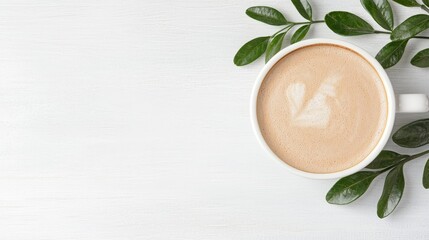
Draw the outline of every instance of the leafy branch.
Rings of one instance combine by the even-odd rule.
[[[366,167],[366,170],[358,172],[349,176],[343,178],[336,182],[326,195],[326,201],[331,204],[343,205],[348,204],[353,202],[363,195],[369,187],[373,180],[382,173],[389,172],[386,177],[382,194],[378,202],[377,209],[377,215],[381,218],[386,217],[392,213],[401,200],[405,186],[405,182],[404,178],[403,169],[404,164],[408,162],[423,156],[429,154],[429,150],[424,151],[414,155],[403,155],[392,151],[384,150],[377,156],[373,162]],[[402,127],[394,134],[392,138],[395,143],[403,147],[410,148],[420,147],[429,143],[429,119],[423,119],[411,123]],[[424,169],[422,181],[424,188],[429,189],[429,159]]]
[[[394,15],[392,9],[388,0],[361,0],[362,5],[383,30],[376,30],[367,22],[355,14],[343,11],[334,11],[326,14],[324,20],[313,20],[312,8],[307,0],[291,0],[293,4],[302,17],[309,21],[301,22],[295,22],[287,20],[282,13],[273,8],[265,6],[257,6],[247,9],[246,13],[249,17],[267,24],[284,27],[270,36],[258,37],[246,43],[239,49],[234,58],[234,63],[238,66],[243,66],[249,64],[257,59],[265,53],[265,62],[269,61],[273,56],[281,50],[287,33],[296,26],[303,25],[294,31],[290,39],[291,44],[298,42],[304,39],[313,24],[324,23],[334,32],[343,36],[354,36],[368,34],[389,34],[391,41],[384,46],[375,57],[385,69],[393,66],[399,62],[403,55],[410,39],[429,39],[429,36],[419,36],[420,33],[429,28],[429,14],[419,14],[412,16],[395,27],[394,24]],[[411,61],[412,65],[423,68],[429,67],[429,48],[421,51],[414,56]],[[393,0],[393,1],[406,7],[418,7],[429,13],[429,0],[423,0],[423,5],[415,0]]]

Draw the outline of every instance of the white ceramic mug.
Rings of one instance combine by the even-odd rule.
[[[316,179],[327,179],[343,177],[359,171],[369,164],[382,150],[386,144],[391,134],[394,123],[396,113],[409,112],[428,112],[429,108],[427,95],[423,94],[404,94],[396,95],[396,101],[393,88],[386,72],[376,59],[360,48],[352,44],[343,41],[327,39],[311,39],[302,41],[285,48],[273,57],[264,67],[260,73],[254,86],[251,99],[251,119],[253,128],[259,142],[266,152],[274,159],[281,163],[294,173],[306,177]],[[336,45],[350,49],[364,57],[376,70],[383,82],[385,90],[387,94],[388,106],[388,114],[385,129],[380,140],[370,154],[358,164],[350,168],[338,172],[318,174],[306,172],[295,168],[287,164],[274,154],[265,141],[262,135],[258,124],[256,107],[257,105],[257,99],[260,87],[266,75],[278,61],[291,52],[303,47],[317,44],[331,44]]]

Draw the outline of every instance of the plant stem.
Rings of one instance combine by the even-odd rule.
[[[424,151],[420,153],[410,156],[399,162],[387,168],[380,171],[379,170],[379,174],[380,174],[389,170],[401,164],[405,164],[405,163],[420,157],[425,155],[428,154],[429,154],[429,150],[425,150],[427,151]]]
[[[425,36],[415,36],[411,38],[424,39],[429,39],[429,37]]]
[[[287,29],[287,31],[290,30],[294,25],[295,27],[295,23],[292,23],[283,28],[278,31],[272,35],[270,36],[273,37],[277,35],[277,34]]]
[[[429,8],[427,7],[423,4],[420,6],[420,8],[429,13]]]
[[[270,36],[273,37],[283,31],[287,29],[287,31],[291,29],[293,27],[297,25],[311,24],[316,23],[323,23],[326,21],[322,20],[315,20],[317,21],[301,22],[291,22],[283,28],[278,31],[272,35]]]
[[[374,30],[374,33],[377,34],[389,34],[390,36],[391,32],[383,31]]]
[[[389,34],[390,36],[391,32],[386,31],[382,31],[374,30],[374,33],[377,34]],[[429,39],[429,37],[427,36],[415,36],[411,38],[422,39]]]
[[[293,24],[297,25],[309,24],[318,23],[323,23],[326,21],[322,20],[318,20],[314,21],[302,22],[297,22]]]

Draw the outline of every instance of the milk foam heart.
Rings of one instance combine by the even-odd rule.
[[[354,166],[366,158],[380,140],[387,122],[387,98],[383,83],[373,66],[357,53],[349,49],[331,44],[319,44],[301,48],[288,54],[277,62],[271,69],[264,79],[258,93],[257,102],[257,119],[261,133],[266,143],[277,156],[291,166],[306,172],[319,173],[331,173],[341,171]]]

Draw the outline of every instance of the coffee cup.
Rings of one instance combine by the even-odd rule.
[[[327,179],[338,178],[350,175],[361,170],[375,159],[378,154],[383,150],[392,132],[396,113],[404,113],[429,112],[428,97],[424,94],[400,94],[396,95],[390,81],[389,77],[386,72],[376,59],[360,48],[352,44],[343,41],[327,39],[312,39],[299,42],[283,49],[270,60],[263,68],[258,76],[252,92],[251,101],[251,120],[253,129],[258,141],[269,157],[279,162],[293,173],[305,177],[316,179]],[[280,117],[276,116],[271,116],[272,111],[285,111],[285,115],[293,115],[294,112],[292,108],[296,104],[297,100],[292,100],[287,97],[290,89],[278,91],[280,95],[285,94],[285,107],[289,104],[290,106],[288,111],[281,109],[283,103],[278,104],[278,109],[274,108],[269,111],[261,113],[260,109],[263,104],[270,104],[271,99],[266,100],[266,103],[261,103],[260,97],[261,91],[261,87],[265,88],[264,81],[266,81],[267,75],[271,73],[276,64],[285,59],[292,61],[289,65],[294,67],[301,66],[300,69],[306,69],[306,76],[315,71],[317,63],[304,61],[294,62],[288,58],[302,49],[313,46],[315,51],[319,51],[319,46],[327,46],[338,47],[354,53],[367,62],[371,68],[376,73],[384,91],[382,101],[374,101],[374,104],[383,104],[384,107],[369,109],[369,112],[377,113],[378,109],[386,109],[385,113],[380,115],[384,120],[382,121],[383,127],[370,150],[361,151],[364,153],[359,161],[346,168],[331,172],[322,171],[318,172],[317,168],[311,167],[312,161],[308,160],[307,164],[312,171],[308,171],[304,169],[297,167],[296,161],[286,159],[289,152],[301,152],[313,151],[313,149],[298,149],[297,151],[291,147],[285,151],[284,157],[280,157],[279,150],[273,150],[273,143],[267,143],[267,133],[264,134],[265,128],[270,128],[271,134],[275,133],[278,125],[283,125],[283,122],[278,120],[283,118],[288,119],[292,117],[288,116],[284,116],[279,113]],[[335,105],[337,109],[342,109],[341,99],[330,99],[331,94],[335,94],[335,88],[338,84],[337,81],[328,80],[328,84],[324,79],[322,84],[318,85],[319,97],[313,101],[317,105],[324,101],[328,102]],[[290,133],[295,136],[300,133],[300,128],[304,132],[319,132],[323,134],[328,131],[321,128],[322,124],[314,125],[305,125],[305,118],[301,117],[301,122],[297,121],[293,122],[293,133]],[[330,70],[331,74],[335,73],[335,69],[345,69],[340,63],[348,61],[348,57],[341,56],[337,51],[330,50],[326,56],[326,60],[331,66]],[[302,85],[296,84],[296,80],[293,75],[293,71],[284,73],[277,75],[282,78],[289,79],[293,79],[289,85],[294,84],[291,90],[299,93],[300,98],[294,97],[299,100],[305,93],[305,81]],[[326,126],[326,121],[334,121],[326,117],[327,113],[332,115],[333,110],[327,109],[318,108],[316,114],[317,118],[323,120]],[[365,104],[369,107],[371,102],[369,99],[362,99],[362,102],[354,100],[353,103],[358,109],[365,108],[359,105]],[[323,166],[323,157],[314,160],[314,165]],[[281,137],[287,140],[288,131],[288,127],[280,128],[286,132]],[[353,80],[365,79],[365,75],[359,76],[359,78],[352,75]],[[359,87],[352,92],[348,95],[356,95],[357,98],[356,91],[361,91]],[[307,135],[303,134],[303,138],[296,138],[305,143]],[[354,138],[358,140],[352,140],[346,147],[353,146],[353,141],[358,141],[360,138]],[[263,131],[261,131],[261,119],[268,121],[264,122]],[[353,124],[353,128],[359,129],[359,123]],[[279,144],[280,147],[288,148],[288,144]],[[264,92],[264,98],[270,94],[270,92]],[[366,93],[367,89],[363,89],[362,94]],[[288,103],[289,100],[294,101],[294,104]],[[277,135],[272,141],[280,138]],[[337,146],[341,149],[341,143]],[[335,116],[333,117],[341,118],[341,116]],[[334,138],[332,145],[336,142]],[[335,161],[328,163],[335,164]],[[340,60],[335,61],[335,57]],[[349,81],[347,79],[339,81]],[[344,92],[348,89],[344,87]],[[347,98],[347,94],[342,94]],[[307,105],[312,104],[307,101]],[[320,48],[320,51],[326,51]],[[311,53],[302,53],[306,55]],[[279,119],[270,119],[275,117]],[[342,143],[344,140],[338,140]],[[330,169],[336,169],[334,166]],[[341,61],[341,57],[345,59]],[[295,91],[293,88],[299,89]],[[351,131],[343,131],[348,133]],[[301,147],[297,145],[295,148]],[[313,154],[317,155],[317,151]],[[290,156],[294,156],[292,153]],[[362,61],[358,59],[357,61]],[[321,76],[322,74],[317,74]]]

